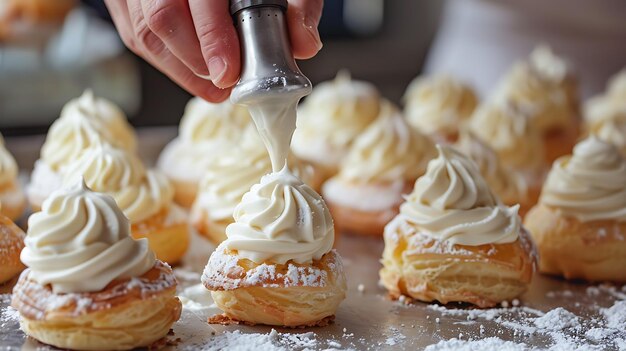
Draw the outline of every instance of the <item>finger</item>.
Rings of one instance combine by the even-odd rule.
[[[114,24],[124,44],[132,51],[138,54],[138,48],[134,39],[134,35],[126,1],[124,0],[105,0],[105,3],[108,9]]]
[[[139,55],[141,56],[175,82],[193,95],[199,96],[208,101],[216,102],[220,102],[226,99],[230,93],[230,89],[219,89],[209,81],[198,77],[181,61],[170,51],[159,37],[150,30],[145,21],[141,5],[140,0],[127,0],[128,11],[135,37],[135,41],[139,47]]]
[[[289,29],[291,46],[294,56],[298,59],[307,59],[316,55],[322,47],[322,43],[317,29],[321,17],[323,6],[323,0],[289,0],[287,14],[287,20]]]
[[[210,73],[211,80],[216,86],[225,88],[232,86],[237,82],[240,72],[240,51],[238,38],[228,8],[229,2],[225,0],[189,0],[189,7],[191,11],[197,37],[200,43],[201,50]]]
[[[208,76],[209,72],[201,52],[200,45],[196,34],[188,4],[186,0],[141,0],[141,5],[145,21],[148,27],[165,45],[173,54],[197,75]]]

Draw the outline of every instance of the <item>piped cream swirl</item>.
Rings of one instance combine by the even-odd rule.
[[[238,140],[241,136],[241,132],[246,126],[250,124],[251,119],[247,109],[239,105],[232,104],[229,100],[219,103],[211,103],[197,97],[195,97],[188,102],[179,127],[180,138],[194,143],[203,141],[221,139],[233,142]]]
[[[105,143],[101,143],[84,151],[80,158],[68,165],[64,173],[64,184],[74,184],[78,178],[84,177],[86,183],[96,191],[112,195],[120,207],[133,224],[140,222],[156,214],[171,205],[174,195],[173,188],[165,176],[155,170],[146,170],[140,160],[133,154]]]
[[[234,215],[235,222],[225,228],[228,239],[224,242],[228,249],[237,251],[239,257],[248,259],[257,263],[268,262],[283,264],[291,260],[297,263],[305,263],[318,260],[332,249],[334,241],[334,228],[330,213],[320,195],[292,174],[285,166],[281,171],[266,175],[244,195],[240,204],[235,208]]]
[[[134,240],[130,235],[130,226],[127,219],[117,206],[113,198],[89,190],[83,181],[76,186],[56,191],[44,202],[42,211],[32,215],[29,219],[28,232],[25,241],[26,246],[21,254],[22,261],[31,269],[30,278],[43,285],[51,284],[54,293],[87,292],[101,291],[114,279],[141,276],[155,265],[155,255],[148,247],[148,239]]]
[[[626,162],[614,146],[592,136],[575,145],[573,155],[563,157],[555,161],[546,181],[541,195],[540,202],[546,205],[557,209],[567,216],[572,216],[583,222],[598,220],[609,220],[626,221]]]
[[[456,134],[461,126],[469,118],[476,107],[478,99],[472,89],[448,76],[433,76],[431,77],[417,77],[408,87],[404,97],[405,103],[405,113],[410,124],[426,134],[440,133],[449,134]]]
[[[451,147],[438,145],[439,156],[428,164],[427,172],[415,184],[415,188],[400,208],[400,217],[416,225],[421,232],[441,241],[448,241],[454,244],[473,246],[514,242],[517,238],[520,228],[520,219],[517,213],[519,206],[509,207],[502,205],[492,193],[474,162]]]
[[[16,180],[18,173],[18,167],[15,159],[5,147],[4,140],[0,133],[0,191],[3,186],[12,184]]]
[[[424,173],[428,161],[435,156],[434,145],[430,139],[409,127],[397,108],[389,102],[383,102],[380,115],[354,142],[340,170],[338,177],[345,180],[359,183],[378,182],[382,183],[402,180],[411,182]]]
[[[297,156],[310,161],[334,167],[338,166],[356,137],[378,116],[380,108],[380,94],[373,85],[364,81],[352,80],[348,72],[340,71],[334,80],[318,84],[310,95],[303,103],[298,112],[297,128],[294,134],[291,147]]]
[[[461,134],[455,145],[460,151],[466,155],[476,163],[482,175],[490,186],[494,193],[498,195],[506,204],[514,204],[525,198],[527,194],[527,185],[523,177],[518,173],[513,171],[509,168],[502,165],[500,160],[494,150],[476,137],[472,132],[464,131]]]
[[[95,97],[91,91],[87,90],[82,96],[67,103],[63,109],[59,118],[51,126],[41,151],[41,158],[53,171],[58,171],[60,167],[77,158],[83,150],[103,140],[130,151],[135,151],[137,146],[136,137],[123,112],[116,106],[107,100]]]

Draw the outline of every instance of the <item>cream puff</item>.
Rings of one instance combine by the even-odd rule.
[[[459,132],[472,114],[478,103],[478,99],[472,88],[446,75],[419,77],[412,81],[408,87],[403,98],[405,103],[404,112],[409,124],[423,133],[431,137],[438,143],[452,143],[457,140]]]
[[[186,208],[191,207],[197,195],[199,182],[216,156],[233,148],[241,141],[243,132],[250,123],[250,116],[246,108],[232,103],[228,100],[221,103],[211,103],[197,97],[190,100],[187,105],[179,127],[179,136],[173,140],[164,148],[157,162],[157,168],[167,176],[174,187],[176,203]]]
[[[626,68],[613,77],[609,82],[607,91],[603,94],[592,98],[587,101],[585,105],[584,115],[585,119],[585,133],[592,134],[601,139],[615,145],[620,151],[625,158],[626,156]]]
[[[55,191],[43,204],[42,211],[29,217],[29,228],[21,258],[29,268],[23,272],[13,291],[12,306],[20,313],[20,327],[29,336],[43,343],[64,349],[91,350],[125,350],[148,346],[167,335],[171,327],[180,317],[182,306],[175,294],[177,283],[171,268],[166,264],[155,259],[155,254],[150,250],[146,239],[135,240],[130,235],[130,224],[111,196],[90,191],[82,181],[76,186]]]
[[[544,185],[539,203],[527,215],[524,223],[531,233],[537,245],[540,256],[539,268],[542,273],[561,275],[568,279],[583,279],[591,281],[601,281],[605,280],[626,282],[626,219],[626,161],[612,144],[606,143],[593,135],[576,145],[571,156],[564,156],[555,162]]]
[[[292,139],[291,148],[296,156],[312,165],[316,174],[321,174],[324,180],[336,174],[354,140],[378,117],[380,108],[380,95],[376,88],[369,83],[352,79],[347,71],[340,71],[334,80],[318,84],[312,92],[301,105],[298,111],[297,127]]]
[[[26,204],[26,200],[18,179],[18,167],[15,159],[6,148],[4,144],[4,139],[0,133],[0,202],[2,205],[0,209],[0,213],[8,217],[12,220],[18,219],[24,212]]]
[[[134,238],[148,238],[151,250],[155,252],[158,259],[173,264],[179,261],[187,250],[190,240],[186,213],[173,202],[174,192],[172,187],[167,178],[158,171],[145,169],[143,164],[134,154],[106,143],[101,143],[84,150],[78,159],[67,166],[64,172],[63,182],[66,186],[73,184],[82,177],[93,190],[111,195],[131,222],[131,233]]]
[[[25,268],[20,259],[20,254],[24,246],[24,240],[25,234],[10,218],[0,213],[0,285],[5,283],[13,278]],[[0,210],[2,206],[0,202]]]
[[[44,200],[55,190],[61,188],[63,168],[69,163],[77,159],[83,150],[103,140],[132,152],[137,150],[137,142],[135,133],[121,110],[109,101],[101,98],[96,98],[91,91],[87,90],[82,96],[67,103],[64,107],[59,118],[51,125],[41,152],[40,159],[36,160],[29,184],[26,189],[27,196],[32,208],[35,212],[39,210]]]
[[[454,146],[456,148],[476,163],[482,175],[491,189],[501,200],[504,204],[512,206],[520,203],[520,209],[519,213],[521,217],[533,206],[528,203],[528,189],[526,181],[522,175],[503,165],[495,151],[473,134],[471,131],[463,130]]]
[[[397,214],[398,207],[403,200],[402,196],[410,191],[415,180],[425,172],[427,162],[436,155],[434,145],[430,139],[408,126],[398,109],[389,102],[383,102],[380,115],[354,142],[349,153],[341,166],[339,173],[322,185],[322,193],[333,215],[337,232],[345,232],[368,235],[381,236],[385,225]]]
[[[331,321],[346,292],[346,280],[340,256],[333,250],[334,230],[331,216],[321,197],[311,188],[294,175],[285,167],[280,171],[266,175],[244,195],[240,204],[234,210],[234,222],[225,229],[227,238],[212,254],[202,276],[202,282],[210,292],[217,306],[224,311],[224,315],[212,318],[213,323],[226,321],[292,327],[323,325]]]
[[[528,61],[516,63],[500,84],[496,94],[502,96],[507,100],[511,101],[528,113],[532,125],[540,133],[544,143],[546,151],[544,155],[549,165],[558,157],[570,153],[578,138],[580,119],[580,110],[577,84],[567,63],[553,53],[548,46],[539,46],[532,52]]]
[[[495,151],[503,166],[507,167],[522,175],[527,187],[527,195],[524,201],[524,210],[527,210],[536,203],[540,193],[543,180],[548,167],[545,161],[545,146],[539,132],[530,122],[528,114],[514,102],[500,98],[495,98],[481,104],[469,121],[467,129]]]
[[[270,158],[254,127],[250,127],[245,133],[244,140],[240,145],[218,155],[212,165],[206,172],[200,183],[198,196],[192,207],[190,218],[193,226],[199,234],[203,235],[216,245],[226,240],[225,228],[234,221],[233,216],[234,209],[241,200],[244,194],[265,175],[272,172],[272,167]],[[294,157],[289,164],[294,166],[294,173],[315,190],[315,188],[321,186],[319,179],[314,177],[311,168],[304,164]]]
[[[517,213],[518,206],[509,207],[502,205],[491,191],[475,163],[451,147],[438,145],[439,157],[429,162],[426,174],[417,180],[414,190],[400,207],[400,214],[384,228],[385,247],[382,258],[383,267],[380,272],[381,282],[394,299],[402,295],[425,302],[438,301],[442,303],[457,302],[467,302],[482,307],[490,307],[518,296],[526,290],[534,273],[536,256],[530,236],[521,225],[521,220]]]

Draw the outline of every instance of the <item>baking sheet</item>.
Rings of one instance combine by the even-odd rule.
[[[162,347],[166,350],[209,350],[216,349],[259,350],[272,349],[305,350],[343,349],[366,350],[419,350],[446,340],[457,342],[429,347],[434,350],[450,350],[473,344],[469,341],[494,340],[494,344],[482,344],[481,350],[493,349],[505,340],[513,342],[522,349],[583,350],[626,350],[626,300],[626,287],[606,284],[592,285],[580,282],[567,282],[561,279],[536,274],[528,291],[519,300],[506,303],[504,307],[487,310],[477,310],[469,306],[453,304],[448,306],[420,303],[407,304],[387,299],[385,290],[378,285],[379,260],[383,249],[382,239],[339,235],[337,248],[343,257],[348,281],[347,299],[341,304],[333,324],[323,328],[287,329],[264,327],[210,325],[206,323],[207,317],[219,312],[211,303],[210,298],[198,284],[200,275],[213,248],[207,241],[194,234],[191,248],[182,265],[174,268],[180,283],[180,293],[185,306],[181,320],[173,326],[173,334],[167,337],[169,344]],[[14,310],[8,308],[9,295],[0,295],[0,350],[54,350],[25,336],[19,329]],[[537,328],[533,321],[545,313],[559,307],[566,309],[562,319],[574,318],[578,324],[567,327]],[[609,306],[616,315],[617,328],[607,329],[607,317],[604,313]],[[165,143],[151,140],[148,144],[153,146]],[[0,293],[8,292],[6,287],[0,287]]]

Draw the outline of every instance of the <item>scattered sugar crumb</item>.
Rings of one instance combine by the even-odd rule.
[[[505,341],[495,337],[491,337],[480,340],[461,340],[457,339],[443,340],[436,344],[427,346],[424,351],[483,351],[487,350],[510,351],[524,351],[531,350],[524,344],[520,344],[509,341]]]
[[[359,284],[357,287],[358,292],[363,293],[365,291],[365,287],[364,284]]]

